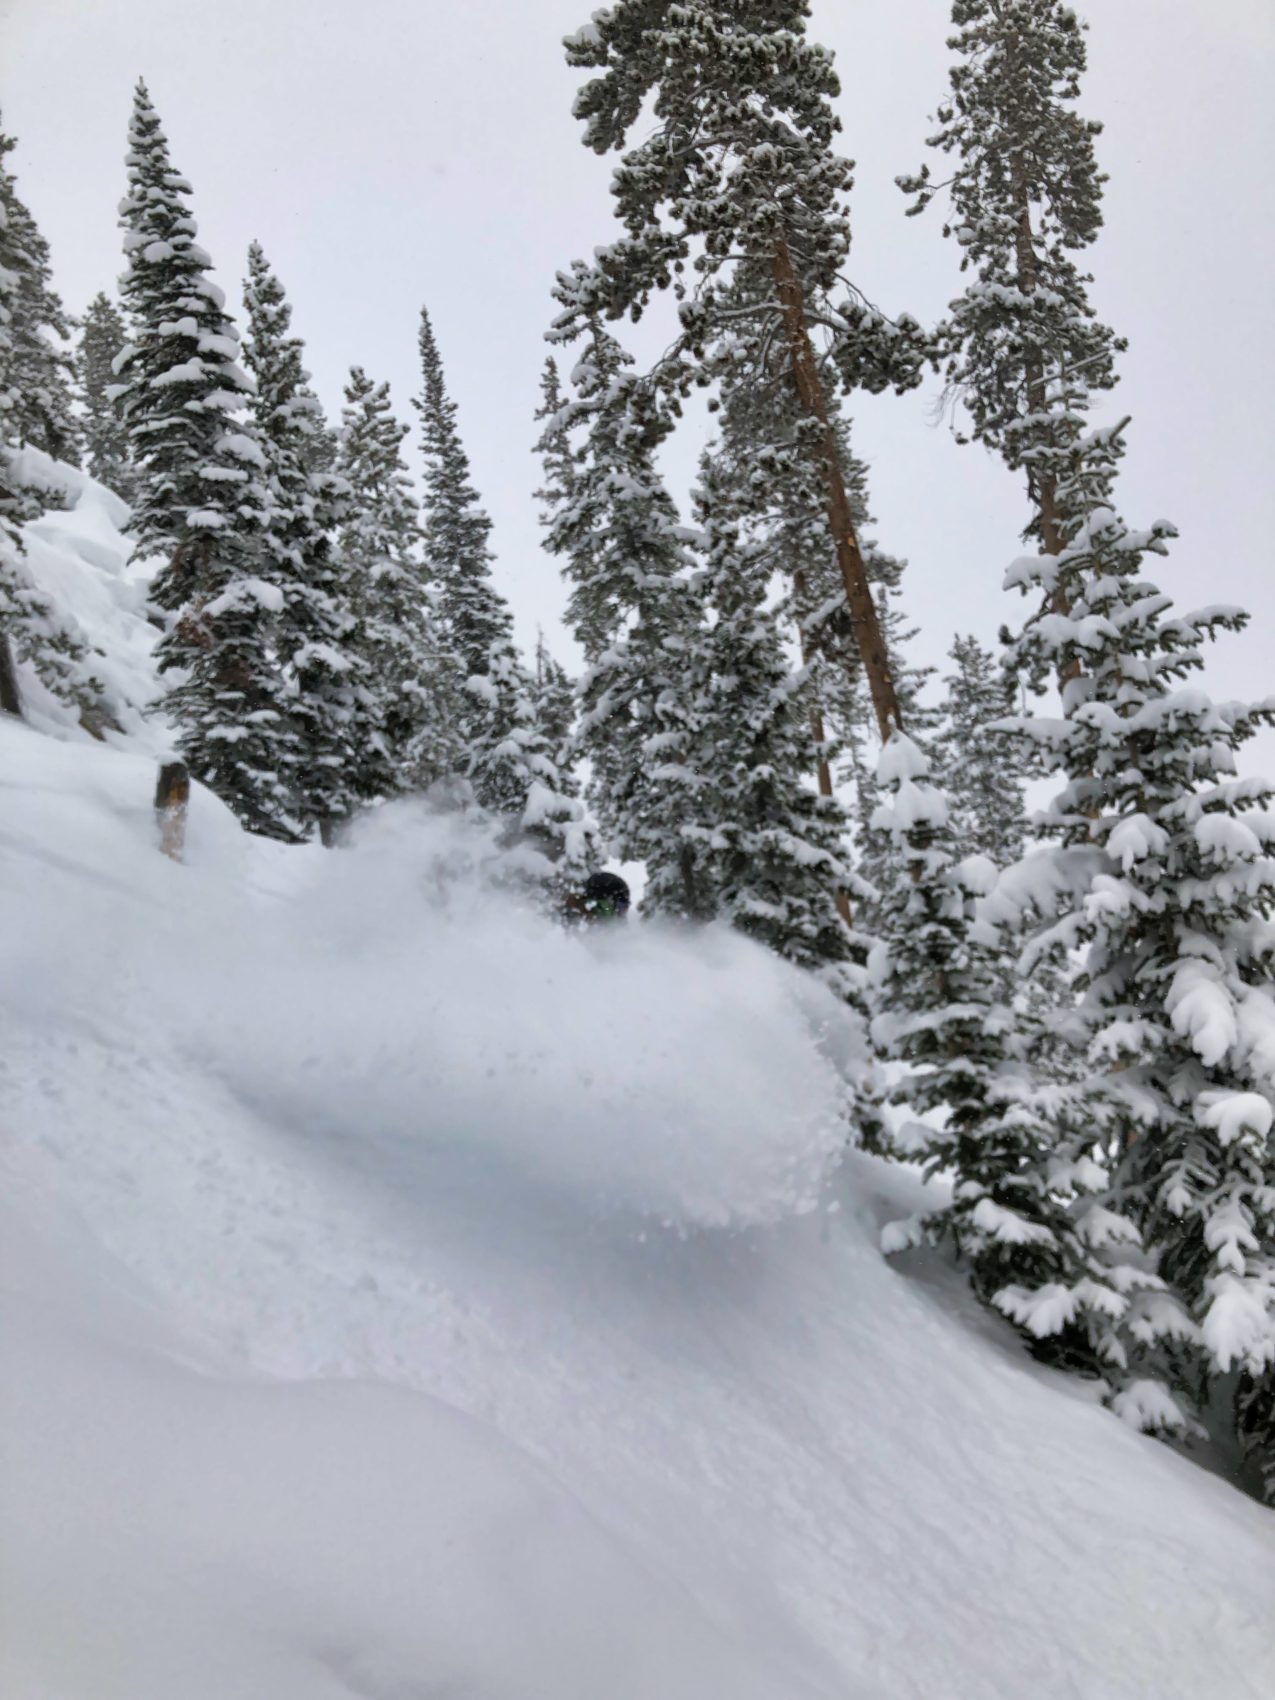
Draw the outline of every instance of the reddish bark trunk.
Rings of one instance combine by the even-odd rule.
[[[828,523],[844,586],[857,646],[860,651],[882,742],[886,742],[894,729],[904,730],[885,642],[855,530],[836,438],[805,317],[803,289],[785,239],[778,239],[771,263],[786,331],[790,370],[803,409],[821,425],[820,470],[825,492]]]

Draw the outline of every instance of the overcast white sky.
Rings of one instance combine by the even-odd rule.
[[[58,286],[76,311],[121,270],[116,214],[132,83],[144,74],[170,140],[175,165],[193,181],[195,216],[234,306],[248,241],[259,237],[289,292],[319,391],[334,417],[350,362],[390,381],[403,419],[417,385],[415,331],[420,302],[429,303],[477,482],[494,518],[499,577],[527,642],[540,622],[567,661],[572,651],[556,634],[563,597],[556,564],[538,546],[532,424],[554,270],[615,236],[607,189],[611,165],[580,146],[559,39],[587,18],[588,0],[122,0],[0,0],[3,127],[17,136],[20,189],[51,243]],[[1184,603],[1239,601],[1254,613],[1248,633],[1221,643],[1211,683],[1227,697],[1274,693],[1271,448],[1275,409],[1270,171],[1275,160],[1275,7],[1267,0],[1088,0],[1091,64],[1084,109],[1107,125],[1098,147],[1108,172],[1107,230],[1093,252],[1097,309],[1131,340],[1112,411],[1134,415],[1120,503],[1131,524],[1171,517],[1183,534],[1157,578]],[[956,290],[958,260],[936,213],[908,221],[893,177],[920,164],[930,115],[946,87],[948,0],[814,0],[812,32],[837,52],[845,151],[856,160],[854,278],[883,307],[933,319]],[[1017,481],[976,448],[960,448],[930,419],[934,390],[863,400],[856,415],[857,444],[870,460],[880,542],[911,560],[906,601],[922,630],[918,658],[941,662],[956,629],[990,638],[1019,605],[999,589],[1025,514]],[[693,465],[694,442],[678,449],[674,469]],[[1275,766],[1275,737],[1265,737],[1262,765]]]

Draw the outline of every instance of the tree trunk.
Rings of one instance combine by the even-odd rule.
[[[822,428],[820,471],[825,491],[828,523],[846,593],[852,626],[864,666],[881,739],[884,744],[894,730],[904,730],[886,646],[854,526],[835,434],[804,314],[804,293],[785,238],[778,238],[772,258],[772,273],[777,287],[786,333],[791,374],[802,406]]]
[[[22,709],[11,645],[7,631],[0,630],[0,711],[22,718]]]
[[[161,766],[155,797],[155,808],[160,830],[160,842],[163,853],[178,862],[182,859],[190,786],[189,773],[185,764],[179,761],[166,763]]]

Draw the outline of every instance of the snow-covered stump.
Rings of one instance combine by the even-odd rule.
[[[182,861],[190,786],[189,772],[185,762],[173,761],[161,766],[155,794],[155,808],[160,836],[160,847],[163,853],[176,861]]]

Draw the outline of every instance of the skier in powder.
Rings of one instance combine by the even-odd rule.
[[[621,876],[608,872],[599,872],[590,875],[581,890],[569,894],[563,904],[564,917],[571,923],[583,922],[588,924],[623,919],[627,914],[631,899],[628,884]]]

